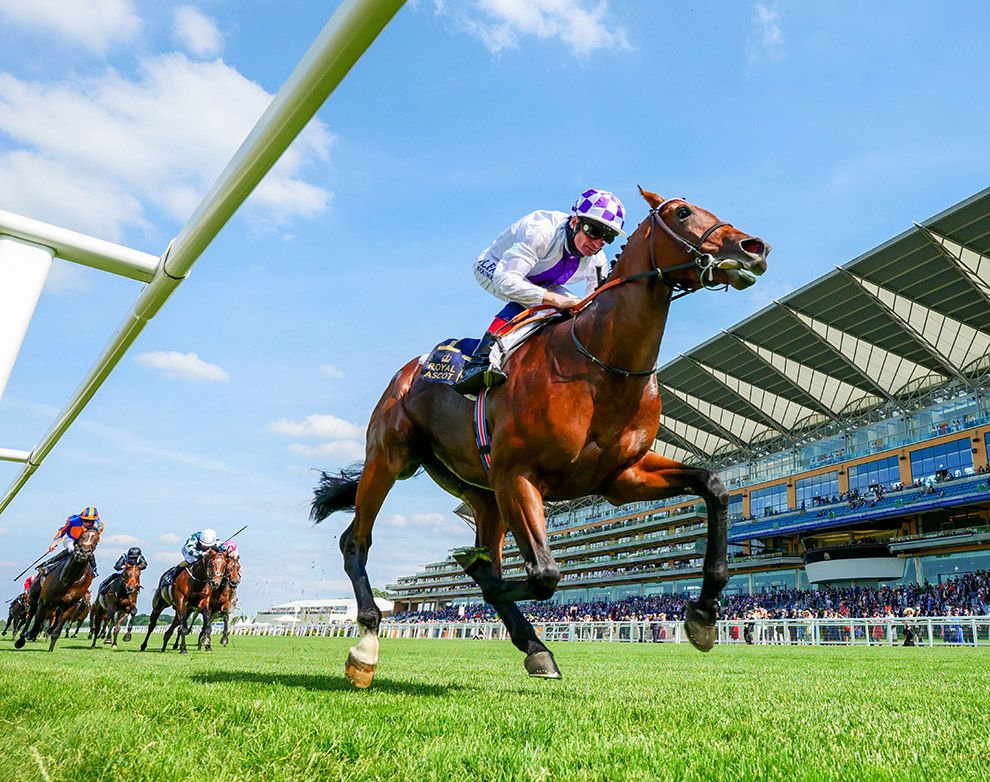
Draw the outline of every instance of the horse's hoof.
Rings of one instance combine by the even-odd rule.
[[[124,635],[122,640],[125,642],[130,642],[131,640],[131,632],[130,634],[129,632]]]
[[[530,653],[525,660],[525,667],[530,676],[535,678],[556,679],[561,679],[562,676],[557,666],[552,654],[548,651]]]
[[[184,655],[188,654],[188,651],[184,649],[180,649],[179,652],[179,654]]]
[[[359,689],[366,689],[371,685],[375,675],[376,665],[370,665],[355,658],[353,654],[349,654],[345,667],[345,673],[352,685]]]
[[[142,643],[141,647],[140,645],[140,650],[141,652],[146,651],[146,644]]]
[[[714,644],[716,636],[716,625],[713,617],[709,612],[705,612],[689,602],[684,627],[688,639],[693,646],[700,651],[707,652],[711,650]]]
[[[226,647],[228,643],[228,639],[225,637],[226,638],[222,638],[220,642],[222,646]]]
[[[14,647],[18,649],[22,648],[25,644],[25,638],[22,636],[15,640]]]

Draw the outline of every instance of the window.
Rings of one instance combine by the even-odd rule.
[[[785,484],[776,485],[753,491],[750,496],[750,512],[751,516],[758,518],[784,512],[788,509],[787,500],[787,488]]]
[[[858,465],[849,468],[849,488],[851,492],[858,491],[862,494],[868,491],[871,485],[882,484],[885,490],[900,480],[900,476],[897,457],[893,456]]]
[[[728,514],[729,521],[732,522],[738,521],[742,518],[743,498],[741,494],[736,495],[730,495]]]
[[[934,480],[945,475],[954,475],[972,474],[973,468],[973,461],[969,438],[965,437],[956,440],[917,450],[911,453],[912,480],[926,482]]]
[[[795,485],[796,493],[796,507],[802,507],[802,503],[808,508],[818,505],[821,498],[837,496],[839,491],[837,470],[796,481]]]

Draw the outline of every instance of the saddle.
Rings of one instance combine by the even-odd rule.
[[[550,323],[568,316],[554,309],[540,307],[523,311],[504,326],[496,334],[490,357],[491,367],[505,373],[504,363],[518,348]],[[419,357],[420,377],[429,382],[453,385],[458,382],[465,367],[481,341],[474,338],[451,338],[441,342],[430,352]]]

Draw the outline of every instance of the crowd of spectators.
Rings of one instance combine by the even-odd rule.
[[[770,619],[899,617],[908,615],[908,608],[916,616],[984,616],[990,614],[990,571],[980,569],[939,584],[910,584],[893,587],[824,587],[814,590],[782,589],[723,596],[719,616],[728,619],[745,619],[757,616]],[[661,621],[678,621],[684,618],[687,598],[682,595],[663,594],[646,597],[631,597],[623,600],[572,603],[540,602],[520,603],[521,612],[532,622],[589,622],[638,620]],[[499,619],[490,605],[481,603],[462,606],[451,606],[438,611],[400,612],[391,617],[393,621],[416,622],[458,621],[493,622]]]

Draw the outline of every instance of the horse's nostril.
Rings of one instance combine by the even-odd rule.
[[[741,246],[743,250],[750,254],[760,256],[764,254],[765,248],[764,243],[757,239],[750,238],[742,241]]]

